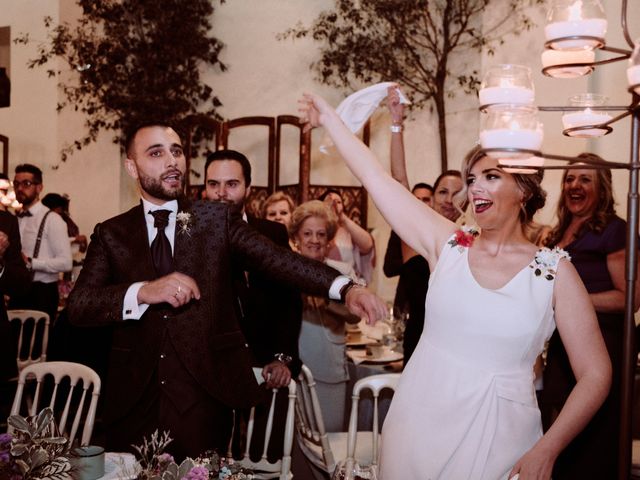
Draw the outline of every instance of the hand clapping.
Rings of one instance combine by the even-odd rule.
[[[195,280],[184,274],[178,272],[174,272],[170,274],[144,284],[140,289],[138,293],[138,302],[144,304],[150,304],[169,303],[172,307],[177,308],[189,303],[193,299],[200,300],[200,292]]]

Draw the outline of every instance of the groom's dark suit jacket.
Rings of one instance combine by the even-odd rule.
[[[68,300],[69,315],[72,323],[86,326],[111,324],[115,325],[109,364],[105,409],[106,422],[124,418],[130,413],[157,369],[162,342],[168,338],[183,366],[207,393],[225,405],[233,407],[247,407],[261,398],[250,365],[250,355],[235,312],[232,270],[232,258],[241,259],[244,269],[262,272],[277,281],[298,287],[311,294],[326,296],[332,282],[338,274],[336,270],[276,246],[245,223],[236,209],[225,204],[213,202],[198,202],[191,207],[192,222],[188,231],[177,228],[174,247],[174,269],[194,278],[201,290],[201,299],[174,310],[167,304],[151,305],[140,320],[122,320],[123,299],[131,283],[155,279],[143,209],[138,206],[95,227],[82,271]],[[181,392],[174,392],[178,400]]]

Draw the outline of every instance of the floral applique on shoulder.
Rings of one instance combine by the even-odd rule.
[[[470,227],[463,227],[460,229],[456,230],[452,238],[447,243],[453,247],[457,247],[460,252],[462,252],[464,248],[468,248],[471,247],[475,239],[479,235],[479,231],[474,228]]]
[[[565,258],[570,261],[571,259],[570,255],[563,249],[556,247],[551,249],[544,247],[537,252],[533,262],[530,264],[530,268],[534,269],[534,274],[537,276],[542,277],[550,281],[554,279],[557,271],[557,265],[562,258]]]

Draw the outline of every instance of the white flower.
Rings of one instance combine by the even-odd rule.
[[[539,250],[536,255],[534,261],[535,264],[530,265],[534,270],[535,276],[541,276],[549,280],[554,280],[556,273],[556,267],[560,260],[563,258],[570,260],[569,254],[565,251],[557,247],[551,249],[544,247]]]
[[[192,214],[188,212],[179,211],[176,216],[178,231],[179,234],[185,233],[190,236],[190,232],[193,220]]]

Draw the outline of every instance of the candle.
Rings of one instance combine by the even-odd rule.
[[[604,39],[607,28],[607,20],[599,18],[588,18],[554,22],[546,25],[545,30],[546,40],[551,41],[565,37],[576,36],[589,36]],[[577,40],[567,40],[560,42],[561,49],[574,50],[596,47],[596,42],[589,40],[575,39]]]
[[[485,87],[479,91],[479,100],[481,105],[486,105],[502,103],[519,104],[532,104],[534,101],[534,91],[528,88],[519,86],[505,85],[506,86]]]
[[[543,138],[543,132],[539,129],[518,129],[499,128],[495,129],[481,131],[480,136],[480,142],[483,149],[506,149],[513,148],[538,151],[541,146]],[[493,152],[488,155],[497,158],[505,158],[505,152]],[[531,156],[527,154],[519,154],[515,153],[513,157]]]
[[[593,111],[589,108],[584,109],[586,110],[566,113],[562,117],[563,124],[565,129],[576,127],[592,125],[599,125],[611,120],[612,116],[607,113],[599,111]],[[569,134],[570,136],[584,138],[602,136],[607,132],[603,129],[593,128],[595,129],[578,130]]]
[[[551,67],[558,65],[588,63],[593,63],[595,60],[595,52],[591,50],[561,51],[559,50],[545,49],[541,56],[541,62],[544,68]],[[566,66],[548,70],[546,74],[555,78],[574,78],[586,75],[592,71],[592,67],[587,66],[575,67]]]
[[[640,94],[640,64],[629,67],[627,70],[627,74],[628,82],[629,86],[636,86],[634,90],[636,94]]]

